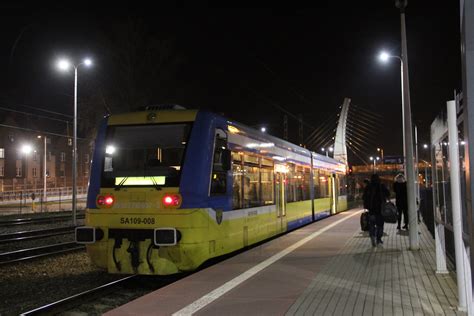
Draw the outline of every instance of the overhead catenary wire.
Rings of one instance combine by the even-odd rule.
[[[38,114],[31,113],[27,112],[20,111],[8,108],[2,107],[0,107],[0,110],[9,111],[13,113],[23,114],[24,115],[28,116],[32,116],[44,119],[52,120],[53,121],[57,121],[65,123],[72,123],[72,121],[63,120],[63,119],[54,118]]]
[[[8,128],[21,130],[25,131],[32,132],[40,134],[56,136],[61,137],[70,138],[70,136],[63,134],[49,132],[38,130],[27,128],[20,127],[11,125],[4,124],[0,124],[0,127],[4,127]],[[78,140],[87,140],[90,138],[85,138],[77,137]]]
[[[250,91],[260,98],[264,100],[269,104],[277,108],[286,114],[297,120],[301,119],[296,115],[292,113],[274,101],[268,97],[263,95],[251,88],[247,86],[244,86],[244,88]],[[312,125],[308,123],[303,120],[303,125],[314,129],[315,127]]]
[[[73,118],[73,115],[70,115],[53,111],[47,110],[42,108],[30,106],[22,104],[18,104],[15,106],[19,106],[28,108],[44,112],[48,113],[62,116],[70,118]]]

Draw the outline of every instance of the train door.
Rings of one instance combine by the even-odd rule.
[[[330,190],[330,201],[331,207],[330,214],[336,214],[337,210],[338,193],[338,189],[339,187],[337,183],[337,179],[336,174],[331,174],[329,178],[330,180],[329,186]]]
[[[277,223],[277,231],[281,232],[285,230],[286,221],[284,220],[286,215],[286,201],[285,203],[286,197],[286,180],[285,173],[281,172],[275,172],[275,195]]]

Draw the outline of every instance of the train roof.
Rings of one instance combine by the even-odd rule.
[[[131,112],[111,115],[108,120],[108,125],[154,124],[153,123],[157,124],[167,122],[191,122],[196,119],[198,112],[205,113],[227,123],[230,126],[236,128],[238,132],[251,138],[262,142],[273,143],[275,147],[290,151],[306,157],[311,157],[311,155],[319,161],[329,164],[339,166],[338,170],[342,170],[341,166],[345,166],[343,163],[329,157],[317,153],[287,141],[265,133],[239,122],[227,118],[219,114],[204,110],[186,109],[182,108],[160,109],[155,107],[146,109],[141,111]]]

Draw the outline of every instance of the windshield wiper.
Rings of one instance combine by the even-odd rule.
[[[151,179],[154,185],[155,189],[159,191],[159,190],[163,190],[162,189],[158,184],[155,179],[154,176],[151,176]]]
[[[125,176],[115,188],[116,191],[119,191],[129,177],[130,176]]]

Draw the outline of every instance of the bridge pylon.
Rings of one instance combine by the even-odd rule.
[[[349,107],[352,99],[346,97],[343,102],[341,111],[338,123],[335,137],[334,152],[334,159],[335,159],[343,163],[347,166],[348,164],[346,138],[347,120],[349,112]]]

